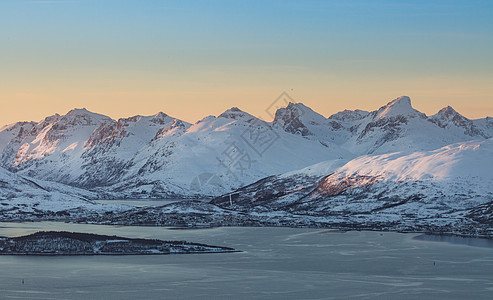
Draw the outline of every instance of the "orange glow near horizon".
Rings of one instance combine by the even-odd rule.
[[[401,95],[408,95],[416,109],[430,116],[448,104],[466,117],[473,119],[493,116],[493,15],[493,4],[487,2],[449,1],[442,3],[431,1],[343,1],[257,1],[254,5],[249,1],[109,1],[0,1],[0,27],[5,29],[0,37],[0,125],[21,121],[37,121],[56,113],[63,114],[74,108],[84,108],[116,119],[137,115],[151,115],[161,111],[174,117],[193,123],[208,115],[217,115],[234,106],[265,120],[272,119],[264,111],[283,91],[326,117],[345,109],[375,110]]]
[[[150,88],[147,84],[128,86],[119,88],[93,89],[89,87],[69,87],[52,90],[45,88],[30,88],[28,93],[20,90],[1,89],[0,94],[1,103],[0,122],[1,126],[19,121],[39,121],[45,117],[56,113],[63,114],[74,108],[86,108],[91,111],[109,116],[115,119],[137,115],[152,115],[161,111],[171,116],[193,123],[209,115],[218,115],[227,109],[235,106],[251,114],[268,121],[272,119],[264,110],[276,99],[279,94],[285,91],[297,102],[301,102],[326,117],[345,109],[375,110],[384,105],[389,101],[403,95],[410,96],[414,108],[429,115],[436,113],[439,109],[449,105],[468,118],[473,119],[493,116],[493,106],[489,97],[493,92],[487,87],[478,82],[461,83],[462,88],[447,88],[447,82],[434,81],[401,83],[402,88],[396,83],[359,82],[357,87],[344,81],[334,82],[320,83],[313,82],[299,88],[293,84],[285,88],[276,83],[271,86],[255,86],[241,87],[240,85],[218,86],[196,83],[188,87],[184,85],[175,89]]]

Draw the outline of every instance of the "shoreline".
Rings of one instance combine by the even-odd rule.
[[[281,228],[304,229],[324,229],[329,230],[333,233],[341,233],[355,231],[360,232],[362,231],[388,233],[415,234],[425,235],[466,238],[477,239],[482,239],[490,241],[493,241],[493,233],[490,235],[474,234],[470,234],[458,232],[445,231],[439,232],[435,232],[427,230],[408,230],[392,229],[386,226],[385,229],[379,228],[364,227],[354,228],[354,226],[323,226],[323,224],[311,225],[293,226],[273,225],[273,224],[253,226],[252,224],[244,225],[234,224],[236,225],[222,225],[200,226],[182,226],[174,224],[155,224],[151,223],[147,224],[131,224],[92,222],[79,222],[72,220],[45,219],[33,220],[20,220],[8,221],[0,219],[0,223],[11,223],[15,224],[24,223],[38,223],[47,222],[62,223],[78,225],[112,226],[121,227],[149,227],[164,228],[175,231],[185,230],[204,230],[218,228]]]

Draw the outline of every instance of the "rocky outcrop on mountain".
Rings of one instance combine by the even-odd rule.
[[[185,125],[183,121],[176,119],[172,121],[172,123],[167,128],[163,127],[158,130],[155,137],[151,140],[153,141],[158,140],[166,136],[167,135],[178,136],[184,134],[186,130],[189,126]]]
[[[313,134],[309,130],[304,123],[302,118],[305,113],[307,114],[312,113],[313,116],[305,116],[305,120],[309,117],[312,124],[316,124],[321,125],[315,122],[314,118],[322,119],[325,123],[325,119],[321,116],[317,116],[314,112],[310,110],[306,107],[300,104],[289,103],[287,107],[278,109],[276,112],[273,124],[281,127],[285,131],[293,134],[305,136]]]

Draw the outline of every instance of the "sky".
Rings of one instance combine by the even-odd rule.
[[[72,108],[84,108],[116,118],[139,115],[151,115],[160,111],[192,123],[208,115],[217,115],[234,106],[267,120],[266,110],[284,90],[297,102],[301,102],[326,116],[344,109],[373,110],[402,95],[410,96],[414,107],[430,116],[449,104],[468,118],[480,118],[493,115],[493,1],[419,1],[308,1],[215,1],[47,0],[0,0],[0,125],[27,120],[37,121],[55,113],[64,114]]]

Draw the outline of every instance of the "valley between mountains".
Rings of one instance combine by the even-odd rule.
[[[402,96],[373,111],[345,110],[327,118],[301,103],[289,103],[286,107],[278,109],[272,122],[266,122],[234,107],[217,116],[207,116],[194,125],[161,113],[151,116],[136,116],[117,120],[82,109],[75,109],[64,115],[52,115],[39,122],[20,122],[2,127],[0,131],[0,221],[55,220],[105,224],[169,226],[273,226],[312,227],[442,233],[488,237],[493,237],[493,118],[470,120],[448,106],[429,117],[413,108],[410,97]],[[104,205],[92,201],[98,199],[160,199],[164,198],[185,199],[163,206],[138,208],[120,204]]]

